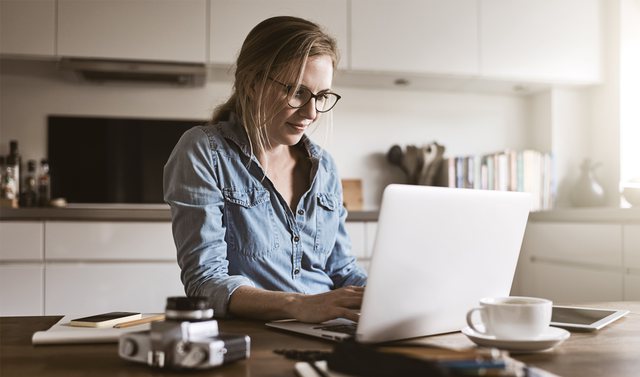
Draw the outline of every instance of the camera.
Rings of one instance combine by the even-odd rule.
[[[208,369],[238,360],[248,358],[250,354],[250,339],[248,335],[219,334],[217,321],[213,319],[213,311],[204,297],[169,297],[167,301],[164,321],[152,322],[149,331],[134,332],[126,333],[120,336],[118,350],[119,356],[123,359],[147,364],[154,367],[178,369]]]

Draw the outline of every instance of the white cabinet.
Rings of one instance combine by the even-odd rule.
[[[625,225],[623,228],[623,244],[625,267],[625,271],[624,290],[625,300],[640,300],[640,225]]]
[[[171,229],[171,223],[166,221],[153,222],[59,221],[0,221],[0,315],[85,314],[108,311],[125,310],[148,312],[162,312],[167,296],[184,295]]]
[[[125,311],[162,312],[167,296],[185,295],[180,278],[180,270],[176,261],[176,249],[173,241],[170,222],[135,222],[47,221],[45,225],[46,235],[45,240],[47,261],[45,283],[45,314],[86,314],[107,311]]]
[[[571,302],[575,303],[593,301],[619,301],[623,299],[623,277],[621,273],[615,271],[540,261],[534,261],[530,266],[529,277],[526,281],[526,289],[524,293],[529,296],[548,298],[556,302]]]
[[[481,74],[485,76],[508,79],[524,79],[534,81],[578,83],[596,83],[601,79],[602,21],[601,0],[480,0],[480,58]]]
[[[625,265],[630,269],[635,270],[640,274],[640,225],[625,225],[623,228],[623,244]]]
[[[368,271],[369,265],[373,250],[373,242],[377,225],[377,222],[365,221],[355,221],[351,222],[346,222],[346,228],[352,242],[352,252],[357,259],[358,264]]]
[[[0,221],[0,315],[43,315],[43,273],[44,269],[43,254],[43,223],[36,221]]]
[[[44,299],[43,284],[44,269],[43,264],[36,264],[18,263],[4,264],[0,263],[0,316],[11,316],[44,315],[43,303]]]
[[[46,251],[48,260],[81,260],[85,261],[100,260],[118,260],[122,261],[139,260],[153,260],[176,261],[176,250],[173,240],[170,222],[124,222],[46,221]]]
[[[207,54],[207,0],[96,0],[92,1],[80,0],[58,0],[58,26],[57,47],[59,56],[117,59],[132,59],[205,63]]]
[[[635,274],[629,274],[625,275],[625,278],[624,282],[625,286],[624,295],[624,299],[628,301],[640,301],[640,272]]]
[[[546,297],[556,301],[573,302],[631,300],[640,300],[640,225],[617,223],[536,222],[528,222],[517,271],[513,294]]]
[[[559,261],[595,266],[610,266],[616,268],[622,268],[622,235],[620,225],[614,224],[555,223],[530,223],[527,226],[523,243],[523,247],[528,255],[538,260]]]
[[[399,2],[391,0],[372,1],[368,0],[352,0],[351,21],[351,68],[355,70],[429,73],[438,74],[449,74],[474,76],[479,73],[478,38],[478,4],[476,0],[410,0]]]
[[[367,257],[366,241],[366,237],[365,222],[346,222],[345,226],[351,240],[352,246],[352,251],[353,255],[360,259]]]
[[[46,290],[45,315],[79,314],[81,315],[112,311],[163,312],[167,296],[184,296],[184,291],[179,276],[179,268],[177,263],[159,263],[56,263],[47,265],[45,284]]]
[[[321,2],[308,0],[272,0],[267,2],[262,0],[210,0],[210,50],[209,62],[216,64],[233,64],[245,38],[253,27],[266,18],[285,15],[305,18],[320,24],[326,28],[328,33],[337,39],[340,52],[342,56],[340,68],[346,68],[348,64],[347,0],[325,0]]]
[[[55,0],[0,0],[0,54],[16,55],[55,56]]]
[[[0,221],[0,261],[43,261],[43,241],[44,235],[43,223],[39,221]]]

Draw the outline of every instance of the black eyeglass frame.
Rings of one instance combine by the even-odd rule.
[[[305,106],[310,102],[312,98],[316,100],[315,106],[315,110],[320,113],[325,113],[333,109],[338,102],[342,98],[339,94],[332,92],[322,92],[315,94],[310,90],[302,85],[302,88],[306,89],[311,95],[307,101],[299,106],[293,106],[289,103],[290,100],[287,101],[287,105],[292,108],[297,108],[295,109],[301,108]],[[330,108],[321,110],[317,108],[318,98],[319,98],[326,94],[330,94],[336,96],[336,100],[334,104]],[[289,97],[291,89],[295,86],[286,84],[279,81],[270,77],[269,79],[281,85],[286,88],[287,92],[287,97]]]

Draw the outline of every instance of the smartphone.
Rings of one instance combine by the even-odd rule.
[[[141,313],[131,312],[110,312],[91,316],[73,319],[69,323],[70,326],[103,328],[104,327],[112,327],[117,324],[139,319],[142,317]]]

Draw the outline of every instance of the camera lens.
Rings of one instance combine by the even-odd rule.
[[[167,320],[177,320],[200,321],[209,320],[213,318],[213,311],[206,297],[168,297],[166,304],[165,312]]]

